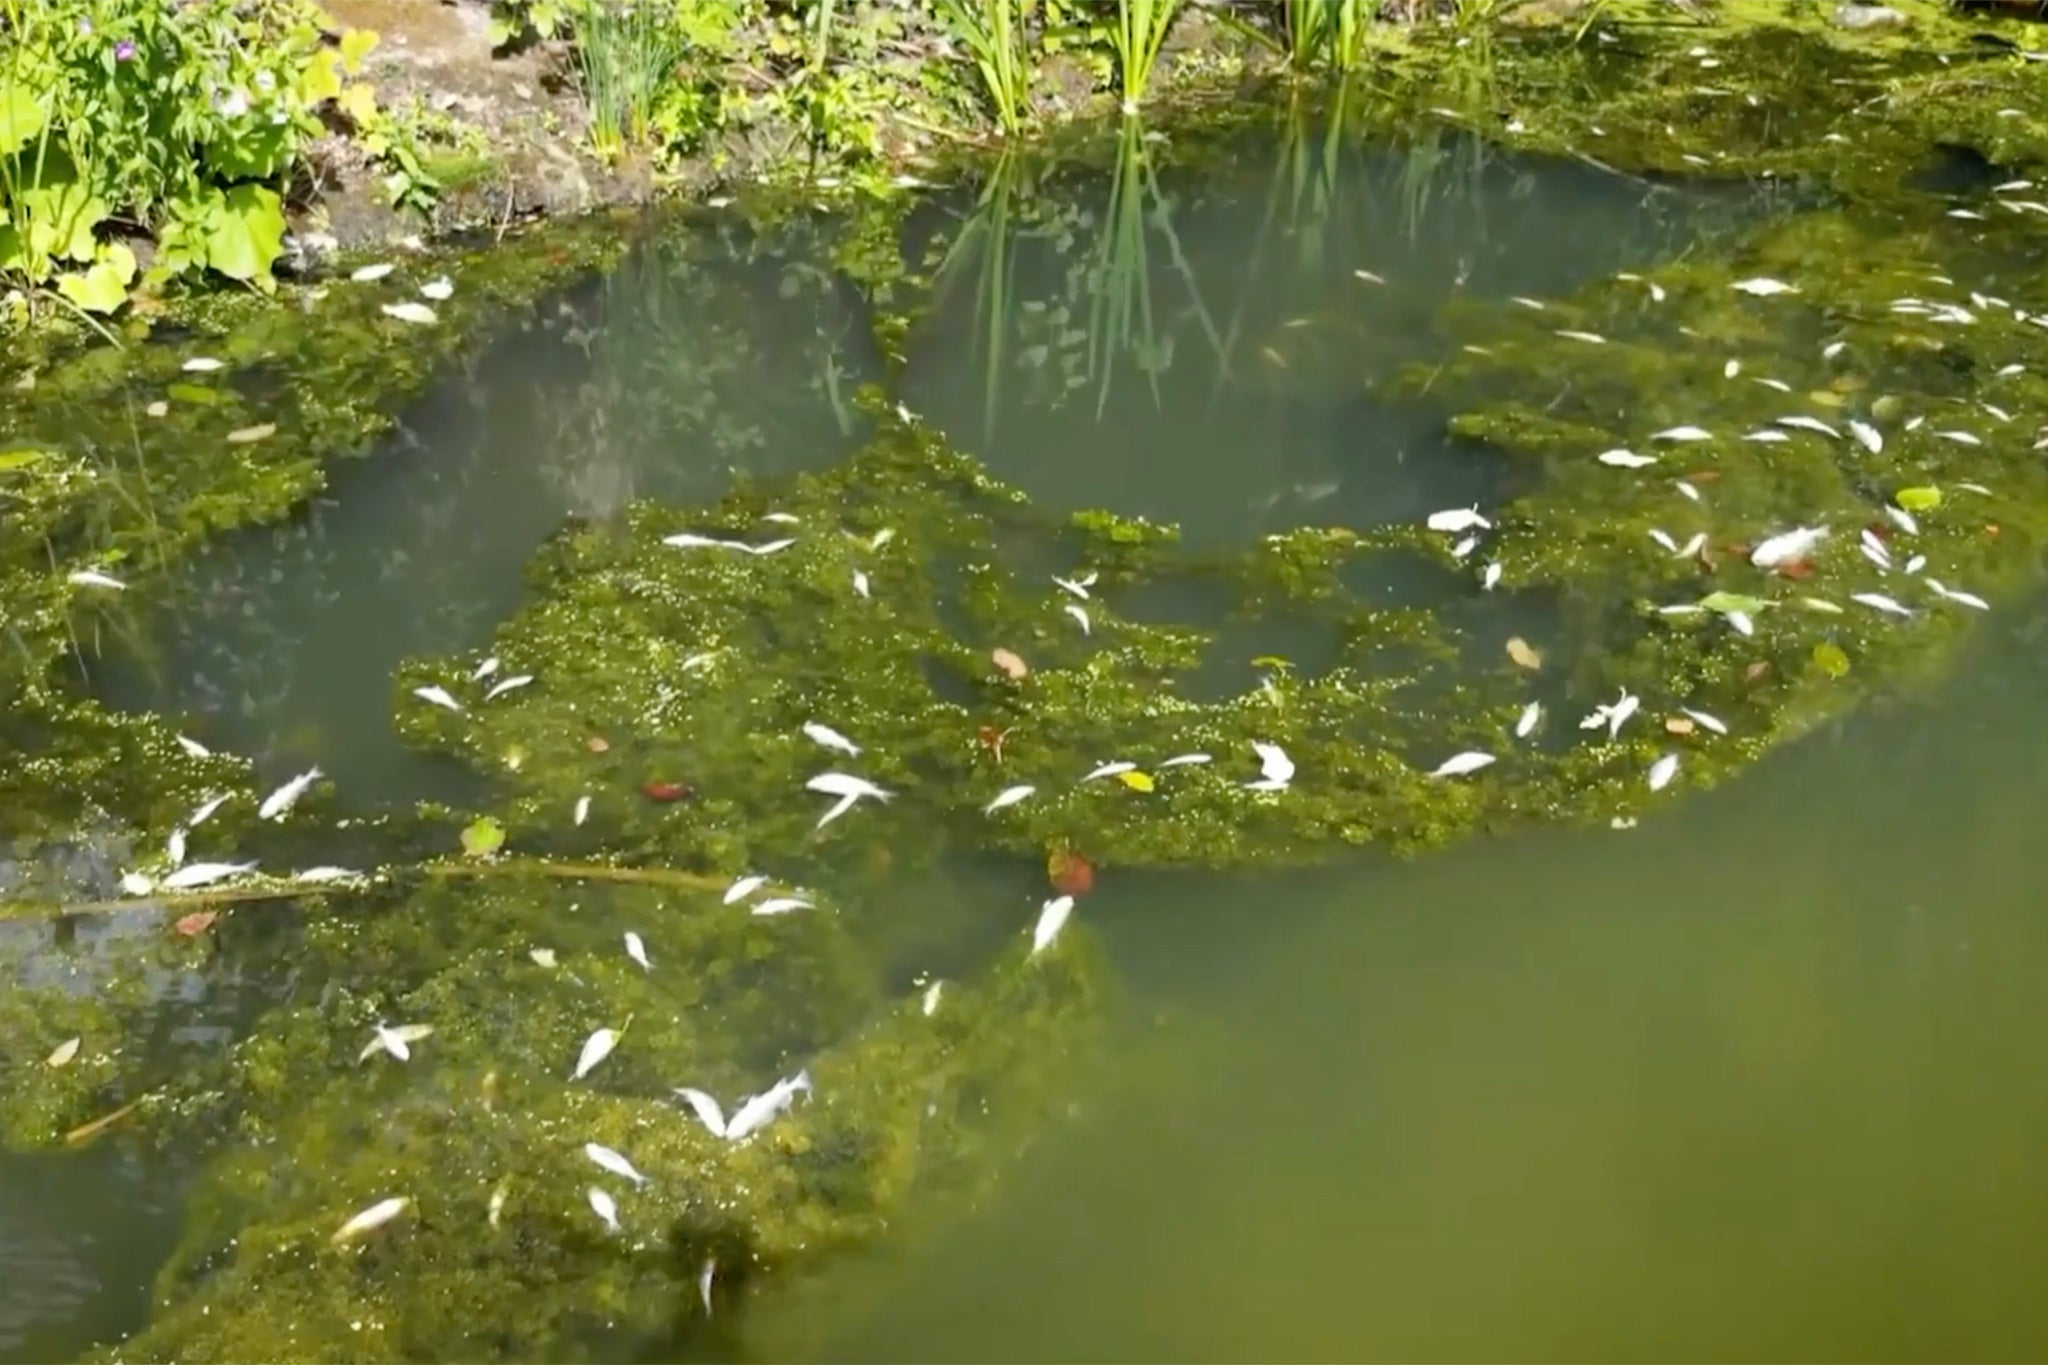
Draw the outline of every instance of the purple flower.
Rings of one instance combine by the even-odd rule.
[[[115,61],[122,63],[130,61],[135,57],[137,49],[135,43],[131,40],[123,39],[116,43],[114,50]]]

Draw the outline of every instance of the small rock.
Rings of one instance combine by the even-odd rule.
[[[1831,18],[1838,27],[1858,31],[1885,27],[1902,26],[1907,23],[1907,16],[1897,9],[1878,4],[1844,3],[1835,9]]]

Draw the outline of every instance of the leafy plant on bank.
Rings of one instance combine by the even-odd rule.
[[[375,106],[367,87],[344,83],[376,39],[370,34],[349,34],[338,50],[323,47],[317,15],[298,0],[207,0],[0,0],[0,278],[90,314],[119,309],[139,273],[135,253],[112,233],[154,233],[158,243],[153,280],[204,269],[265,289],[285,231],[282,194],[303,142],[321,129],[315,109],[333,99],[354,116],[367,117]]]
[[[984,91],[1005,135],[1013,136],[1021,130],[1028,105],[1032,69],[1026,46],[1024,0],[934,0],[936,12],[950,34],[971,53]]]
[[[1122,109],[1126,115],[1135,114],[1142,103],[1152,70],[1168,33],[1183,4],[1183,0],[1117,0],[1116,22],[1111,32],[1112,43],[1116,54]]]

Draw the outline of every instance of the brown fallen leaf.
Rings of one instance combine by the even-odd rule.
[[[275,434],[278,429],[276,423],[264,423],[236,430],[227,435],[226,442],[233,444],[248,444],[263,440]]]
[[[206,931],[218,918],[220,912],[215,910],[200,910],[188,914],[175,921],[173,927],[177,935],[185,937],[194,937]]]
[[[1026,677],[1029,671],[1024,661],[1015,653],[1005,648],[998,647],[992,651],[991,658],[995,665],[1012,680],[1020,680]]]
[[[1721,476],[1720,471],[1711,468],[1692,471],[1683,476],[1685,481],[1696,484],[1716,482]]]
[[[1506,644],[1506,651],[1512,662],[1521,667],[1533,671],[1542,669],[1543,663],[1543,656],[1541,652],[1519,636],[1509,638]]]
[[[1092,889],[1094,874],[1093,866],[1084,856],[1063,848],[1050,853],[1047,862],[1048,877],[1055,890],[1065,895],[1078,896],[1085,895]]]
[[[1675,735],[1688,735],[1693,733],[1696,728],[1695,722],[1686,717],[1667,717],[1664,723],[1664,727],[1668,733]]]

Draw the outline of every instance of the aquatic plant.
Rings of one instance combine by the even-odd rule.
[[[1135,115],[1141,106],[1156,62],[1166,37],[1179,13],[1183,0],[1116,0],[1116,15],[1111,37],[1116,58],[1122,109],[1126,116]]]
[[[984,91],[1005,134],[1013,135],[1021,130],[1029,103],[1032,68],[1026,45],[1021,0],[937,0],[937,12],[953,36],[971,52]]]
[[[576,38],[573,44],[583,96],[589,113],[591,141],[601,156],[615,157],[630,143],[644,142],[652,125],[656,103],[690,45],[680,6],[658,0],[578,0],[572,7]]]

